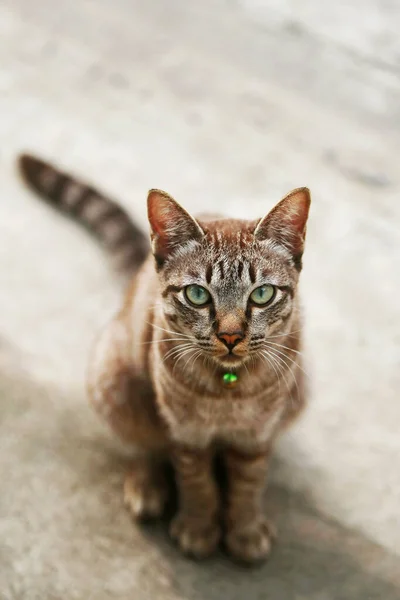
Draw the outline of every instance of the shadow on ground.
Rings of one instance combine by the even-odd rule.
[[[0,585],[6,599],[38,598],[45,600],[62,597],[81,600],[121,598],[177,600],[266,599],[375,599],[396,600],[400,599],[400,585],[396,559],[382,549],[318,516],[304,499],[279,488],[271,488],[267,496],[267,510],[280,529],[279,540],[268,563],[256,569],[247,569],[233,564],[222,553],[203,563],[192,562],[182,557],[168,539],[166,523],[137,528],[123,507],[121,490],[123,475],[130,461],[118,454],[86,405],[81,392],[52,390],[33,381],[27,372],[4,365],[1,381],[0,422],[0,471],[5,474],[0,501]]]

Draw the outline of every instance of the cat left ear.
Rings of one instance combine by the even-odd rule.
[[[254,232],[255,238],[260,241],[271,239],[287,249],[291,254],[297,268],[301,269],[301,259],[304,249],[306,231],[306,227],[311,199],[309,188],[302,187],[294,190],[282,199],[258,224]]]
[[[180,246],[192,240],[200,241],[204,235],[204,233],[197,221],[186,211],[170,196],[165,192],[153,189],[149,192],[147,201],[148,207],[148,217],[151,228],[151,237],[153,254],[159,267],[161,267],[170,254]]]

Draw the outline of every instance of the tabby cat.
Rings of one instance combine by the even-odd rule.
[[[238,220],[213,217],[192,218],[168,193],[153,189],[148,193],[148,215],[151,231],[151,253],[146,238],[119,206],[95,190],[31,156],[21,155],[18,165],[25,181],[52,204],[77,218],[93,231],[132,274],[132,280],[120,310],[102,332],[94,348],[89,367],[88,388],[91,404],[119,437],[136,448],[135,458],[124,485],[124,500],[136,520],[161,516],[168,496],[164,464],[172,463],[179,494],[179,509],[169,528],[183,552],[198,558],[210,555],[222,540],[232,556],[248,563],[262,560],[270,553],[272,530],[263,513],[262,500],[271,448],[278,434],[300,413],[305,401],[300,349],[301,329],[297,288],[301,268],[310,198],[308,188],[294,189],[261,220]],[[214,469],[214,456],[219,455],[225,468],[227,487],[223,500]]]

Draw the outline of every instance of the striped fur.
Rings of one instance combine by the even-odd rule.
[[[101,334],[94,348],[89,367],[88,391],[91,404],[117,435],[134,449],[133,469],[125,481],[124,500],[136,519],[160,516],[163,511],[168,493],[163,470],[165,462],[173,464],[179,493],[179,511],[171,525],[170,533],[184,552],[196,557],[205,557],[215,550],[222,537],[229,552],[237,559],[254,562],[264,559],[270,551],[273,533],[263,514],[262,499],[271,448],[277,435],[300,414],[305,402],[301,347],[301,321],[297,288],[301,267],[310,197],[307,188],[294,190],[260,221],[243,221],[203,216],[196,220],[163,191],[151,190],[147,198],[153,256],[142,262],[147,251],[144,237],[121,208],[94,190],[32,157],[21,156],[19,163],[24,180],[53,205],[77,218],[99,237],[114,254],[124,252],[132,269],[143,263],[133,279],[120,311]],[[191,304],[185,293],[186,287],[195,283],[209,291],[210,301],[200,308]],[[265,284],[275,286],[270,303],[260,307],[251,302],[251,292]],[[215,477],[214,460],[219,455],[225,467],[227,486],[224,495]],[[234,371],[239,381],[235,387],[224,386],[223,374]],[[234,347],[225,340],[236,339]]]
[[[18,167],[24,181],[30,188],[55,208],[69,215],[81,223],[103,243],[113,258],[117,267],[124,270],[133,271],[139,267],[147,256],[149,247],[146,237],[132,221],[128,214],[116,203],[94,188],[57,169],[53,166],[33,156],[26,154],[21,154],[18,159]]]
[[[121,438],[136,446],[137,454],[125,491],[125,500],[136,518],[161,513],[165,500],[165,487],[156,483],[160,463],[166,460],[174,464],[179,492],[179,512],[171,525],[171,534],[184,552],[197,557],[207,556],[216,548],[224,531],[226,548],[238,559],[253,563],[266,557],[271,548],[272,530],[263,516],[261,501],[271,448],[276,437],[301,411],[305,403],[301,351],[301,323],[297,287],[301,266],[307,216],[310,201],[308,190],[299,188],[288,196],[261,221],[242,221],[203,216],[196,221],[166,193],[152,189],[148,200],[153,256],[146,260],[133,282],[120,312],[102,334],[92,356],[89,377],[89,396],[94,407]],[[185,286],[196,283],[209,289],[212,301],[202,308],[191,305],[185,297]],[[271,304],[261,308],[252,305],[248,298],[252,290],[267,282],[276,288]],[[214,473],[213,463],[217,452],[224,460],[228,486],[224,504]],[[242,333],[233,351],[229,351],[219,337],[220,332],[238,332]],[[239,375],[239,384],[233,388],[225,388],[221,376],[232,369]]]

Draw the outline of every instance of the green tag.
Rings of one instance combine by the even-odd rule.
[[[232,373],[225,373],[223,376],[223,383],[228,386],[232,386],[236,384],[238,380],[238,376],[236,374]]]

